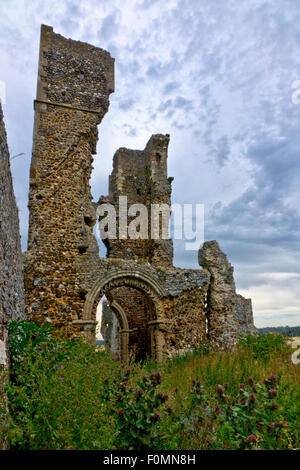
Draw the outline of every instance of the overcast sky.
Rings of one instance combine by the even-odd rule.
[[[112,167],[112,155],[121,146],[142,150],[152,133],[170,133],[169,158],[169,175],[174,176],[172,201],[179,203],[203,203],[205,207],[205,240],[217,239],[234,267],[238,292],[252,299],[256,326],[300,325],[300,211],[300,105],[292,103],[292,83],[300,78],[300,2],[295,0],[111,0],[0,0],[0,80],[6,84],[6,102],[3,106],[11,156],[25,153],[11,161],[20,218],[23,248],[26,249],[28,222],[27,201],[33,125],[33,101],[36,89],[40,28],[41,23],[51,25],[58,34],[105,48],[115,59],[115,92],[111,97],[110,109],[99,128],[99,141],[92,179],[93,198],[107,193],[107,180]],[[184,251],[184,242],[175,242],[175,264],[184,267],[197,267],[197,251]]]

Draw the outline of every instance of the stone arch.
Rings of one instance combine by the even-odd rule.
[[[164,342],[163,324],[166,324],[163,311],[162,298],[166,295],[161,285],[147,273],[137,269],[131,271],[126,269],[113,269],[96,280],[88,294],[84,306],[82,320],[79,322],[84,325],[86,339],[91,339],[91,331],[95,323],[93,316],[96,302],[104,295],[110,298],[109,292],[118,287],[131,287],[141,291],[148,296],[152,300],[155,310],[155,316],[148,323],[151,334],[151,352],[153,359],[160,361],[162,358]],[[111,298],[110,304],[119,321],[121,328],[121,357],[125,362],[128,358],[128,344],[130,331],[126,314],[121,306]]]

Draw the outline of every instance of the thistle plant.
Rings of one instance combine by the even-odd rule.
[[[120,390],[117,396],[117,409],[116,411],[119,448],[131,450],[155,448],[163,436],[158,433],[157,424],[161,419],[163,415],[172,413],[171,409],[166,403],[169,396],[157,390],[161,382],[161,375],[159,371],[152,371],[149,375],[145,375],[137,383],[135,387],[130,387],[129,381],[129,370],[127,372],[119,386]]]

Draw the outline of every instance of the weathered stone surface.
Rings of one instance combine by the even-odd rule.
[[[173,256],[173,243],[170,238],[162,239],[162,222],[156,224],[160,229],[156,240],[151,234],[151,207],[155,204],[164,204],[170,207],[171,201],[171,182],[174,178],[167,178],[167,164],[169,135],[156,134],[152,136],[143,151],[121,148],[115,153],[113,161],[113,171],[109,178],[109,196],[100,198],[99,205],[108,202],[115,207],[117,214],[117,233],[119,233],[119,196],[126,196],[128,208],[134,204],[143,204],[148,211],[148,225],[146,229],[147,238],[129,239],[103,240],[108,250],[107,257],[115,258],[143,260],[157,266],[172,266]],[[170,214],[167,213],[164,223],[168,226]]]
[[[19,224],[18,211],[14,194],[11,174],[9,153],[1,103],[0,104],[0,364],[7,364],[8,360],[7,347],[7,325],[10,320],[16,320],[23,319],[25,315],[24,287],[23,282],[23,269],[19,228]]]
[[[255,333],[256,331],[254,324],[252,308],[252,303],[251,299],[246,299],[241,294],[237,294],[235,299],[234,312],[234,318],[238,325],[238,333],[245,335]]]
[[[200,265],[210,273],[210,282],[207,295],[207,308],[208,330],[208,336],[211,343],[215,346],[225,349],[229,349],[233,347],[237,340],[237,324],[234,317],[234,310],[236,293],[235,288],[235,284],[233,276],[233,268],[227,259],[227,257],[221,250],[216,241],[210,241],[203,244],[198,253],[198,260]]]
[[[0,103],[0,406],[7,408],[7,398],[4,390],[4,386],[7,377],[5,371],[9,366],[8,336],[7,325],[12,320],[20,320],[25,318],[25,306],[23,276],[23,268],[20,239],[18,211],[14,194],[10,165],[10,160],[1,102]],[[6,438],[0,434],[0,451],[7,448]]]
[[[198,259],[199,263],[206,271],[210,273],[210,282],[207,295],[207,302],[208,338],[213,345],[225,349],[231,349],[236,344],[238,335],[252,333],[255,329],[253,321],[253,317],[251,299],[246,299],[236,293],[236,289],[233,274],[233,267],[229,262],[226,255],[222,251],[216,241],[210,241],[203,244],[198,253]]]
[[[151,231],[155,225],[155,220],[151,211],[155,204],[168,209],[171,205],[171,183],[173,179],[168,177],[167,166],[169,135],[156,134],[152,136],[143,151],[121,148],[115,153],[113,163],[113,171],[109,179],[109,196],[100,198],[99,205],[110,203],[115,207],[117,215],[117,235],[119,231],[119,198],[126,195],[128,208],[133,204],[140,203],[147,209],[147,225],[146,230],[147,238],[131,239],[103,239],[108,249],[107,258],[111,259],[134,260],[142,264],[144,271],[151,270],[151,277],[163,287],[165,294],[161,301],[164,320],[163,323],[164,351],[169,356],[176,354],[178,350],[186,350],[195,347],[206,334],[205,301],[209,277],[200,270],[186,270],[173,267],[173,246],[171,238],[164,238],[162,218],[156,224],[158,228],[157,239],[153,239]],[[155,304],[141,291],[128,287],[111,290],[111,297],[119,303],[125,311],[131,331],[129,338],[129,352],[133,352],[138,360],[151,353],[151,330],[149,326],[157,317]],[[167,209],[164,222],[166,228],[168,226],[170,214]]]
[[[68,337],[74,334],[72,321],[80,319],[87,291],[83,286],[86,271],[94,274],[99,266],[98,245],[93,232],[96,216],[89,183],[98,135],[97,126],[109,108],[109,95],[114,89],[114,61],[108,52],[85,43],[70,40],[54,33],[51,27],[42,25],[41,36],[37,98],[35,102],[35,114],[33,148],[30,177],[29,209],[30,213],[28,245],[25,270],[26,302],[28,318],[33,320],[49,318],[55,327],[63,329]],[[85,280],[87,284],[92,283],[91,274]]]

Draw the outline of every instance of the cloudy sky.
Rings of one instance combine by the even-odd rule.
[[[295,0],[159,0],[0,0],[0,82],[6,86],[5,118],[11,157],[24,153],[11,161],[20,218],[23,248],[26,250],[28,177],[32,145],[33,109],[36,88],[40,27],[41,23],[51,25],[57,33],[104,48],[115,58],[115,92],[111,97],[110,109],[99,129],[99,141],[92,179],[92,189],[95,199],[107,192],[107,179],[112,167],[113,153],[121,146],[142,149],[153,133],[169,133],[171,137],[169,149],[169,175],[174,177],[172,202],[205,204],[205,240],[217,239],[234,267],[237,289],[241,294],[252,298],[256,326],[300,325],[300,211],[300,105],[292,102],[293,82],[300,79],[300,2]],[[175,264],[184,267],[197,267],[197,251],[184,251],[184,242],[175,242]]]

